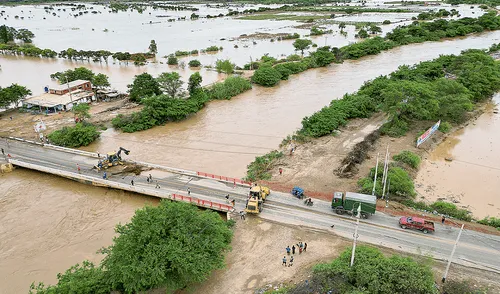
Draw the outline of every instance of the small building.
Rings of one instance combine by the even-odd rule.
[[[50,94],[63,95],[77,90],[92,91],[92,85],[90,81],[84,80],[76,80],[71,82],[55,86],[51,88],[49,88],[49,92]]]
[[[78,89],[71,92],[61,95],[49,93],[45,93],[41,95],[28,98],[23,101],[23,106],[29,109],[33,109],[42,113],[55,113],[61,111],[67,111],[72,109],[74,105],[82,103],[89,103],[96,100],[96,98],[93,91],[86,91],[82,89]]]

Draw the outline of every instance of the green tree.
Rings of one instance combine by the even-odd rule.
[[[167,64],[170,65],[177,65],[178,63],[178,58],[174,56],[176,55],[171,54],[171,55],[168,56],[167,60]]]
[[[162,200],[157,207],[148,206],[137,211],[129,224],[116,226],[116,231],[119,235],[113,239],[114,244],[103,251],[107,255],[102,262],[102,268],[108,272],[114,289],[123,289],[127,293],[133,293],[159,287],[166,287],[168,291],[182,288],[190,284],[205,281],[210,274],[212,270],[224,267],[224,252],[229,249],[232,233],[227,224],[215,211],[201,211],[195,206],[185,203]]]
[[[402,294],[406,293],[419,294],[433,294],[438,292],[434,285],[434,280],[432,270],[428,265],[415,262],[411,257],[404,257],[397,255],[386,257],[381,253],[379,249],[362,245],[357,247],[353,266],[350,266],[351,253],[352,249],[348,248],[337,258],[330,263],[316,265],[313,269],[312,287],[318,289],[317,293],[323,293],[330,289],[336,289],[341,293],[357,293],[351,291],[359,291],[362,293],[381,293]],[[400,270],[402,269],[412,269],[410,270]]]
[[[356,36],[356,37],[361,38],[368,38],[369,36],[368,32],[364,29],[360,29],[357,35]]]
[[[20,102],[29,95],[33,94],[30,90],[24,86],[14,83],[9,86],[4,88],[0,88],[0,104],[2,104],[7,107],[9,105],[13,103],[14,103],[16,108],[18,107]]]
[[[197,91],[197,90],[201,88],[202,78],[202,77],[199,72],[195,72],[190,76],[188,84],[188,90],[191,96],[192,95]]]
[[[270,87],[274,86],[274,85],[278,84],[281,79],[282,75],[279,71],[272,67],[261,67],[255,71],[253,77],[252,75],[252,80],[253,82],[263,86]]]
[[[53,74],[51,74],[51,78],[56,79],[61,83],[65,83],[77,80],[82,80],[93,81],[95,75],[92,70],[89,69],[84,67],[79,67],[72,70],[70,69],[63,72],[57,72]]]
[[[110,86],[110,84],[108,80],[108,76],[104,74],[100,73],[96,75],[95,75],[93,79],[92,80],[92,84],[96,87],[100,89],[105,88]]]
[[[231,63],[229,59],[223,60],[218,59],[216,62],[216,69],[218,73],[232,74],[234,71],[235,64]]]
[[[5,25],[1,25],[0,28],[0,43],[4,43],[13,42],[15,37],[16,30],[12,28]]]
[[[182,90],[183,81],[181,80],[180,75],[176,72],[171,72],[169,73],[165,72],[161,74],[160,74],[158,78],[156,79],[158,83],[161,90],[170,96],[170,97],[175,98],[178,93]]]
[[[78,123],[72,127],[64,127],[60,130],[56,130],[48,135],[49,140],[54,144],[61,146],[66,147],[74,148],[88,145],[97,139],[100,135],[99,131],[98,131],[96,126],[86,123]]]
[[[339,25],[339,28],[342,32],[346,27],[346,23],[345,22],[341,22]]]
[[[296,39],[293,44],[293,47],[294,45],[296,51],[301,51],[301,54],[304,55],[304,51],[308,49],[312,45],[312,41],[307,39]]]
[[[129,98],[131,101],[140,102],[143,98],[155,95],[159,95],[162,93],[159,87],[157,80],[153,78],[150,74],[146,73],[142,73],[144,74],[136,75],[132,84],[128,85]]]
[[[81,103],[74,106],[73,106],[72,110],[76,118],[78,118],[79,123],[80,122],[85,120],[86,119],[91,117],[89,112],[90,108],[90,106],[86,103]]]
[[[188,64],[190,68],[191,67],[199,67],[201,66],[201,62],[199,60],[193,59],[194,60],[190,60]]]
[[[35,36],[32,32],[26,29],[19,29],[16,34],[15,37],[15,39],[21,40],[25,43],[32,43],[32,40]]]
[[[149,47],[149,52],[155,55],[156,55],[158,51],[157,49],[157,45],[155,41],[156,40],[151,40]]]

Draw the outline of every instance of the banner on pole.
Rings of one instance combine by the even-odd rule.
[[[439,128],[440,124],[440,120],[430,128],[423,134],[417,139],[417,142],[416,146],[417,148],[423,143]]]

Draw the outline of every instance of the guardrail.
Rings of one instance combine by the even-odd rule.
[[[202,172],[196,172],[196,175],[199,177],[213,179],[230,183],[232,183],[235,185],[251,186],[252,184],[251,182],[240,179],[223,176],[216,175]]]
[[[216,175],[202,172],[198,172],[159,165],[145,162],[130,160],[125,160],[125,162],[128,162],[149,167],[187,176],[204,178],[211,179],[228,183],[235,185],[250,187],[252,183],[244,180],[235,178]],[[6,137],[9,139],[30,144],[34,144],[43,147],[79,155],[91,157],[98,158],[100,153],[85,151],[69,148],[59,146],[50,144],[46,144],[34,141],[13,137]]]
[[[90,176],[78,173],[70,172],[25,162],[16,159],[10,158],[8,161],[14,165],[30,169],[52,174],[71,179],[83,182],[97,186],[101,186],[133,192],[150,196],[177,201],[189,202],[198,206],[220,211],[225,212],[232,211],[233,207],[229,205],[211,201],[170,193],[160,190],[154,189],[156,190],[147,189],[122,183]]]

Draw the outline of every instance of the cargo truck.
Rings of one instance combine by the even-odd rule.
[[[335,192],[333,197],[331,206],[336,213],[341,215],[345,213],[352,214],[356,214],[359,206],[361,206],[361,211],[360,216],[365,219],[376,212],[376,196],[364,194],[349,192],[344,193],[342,192]]]

